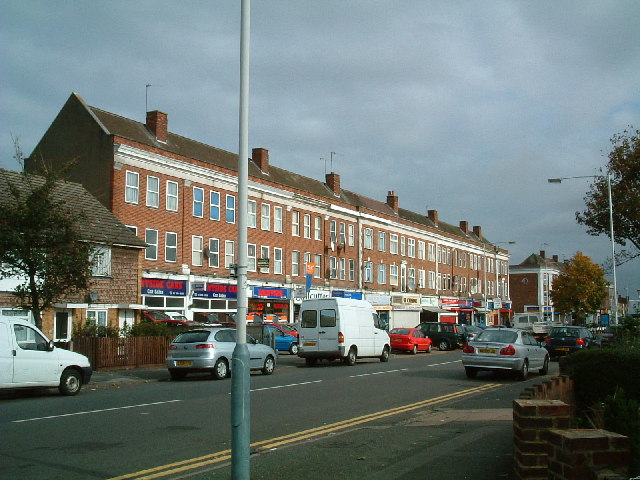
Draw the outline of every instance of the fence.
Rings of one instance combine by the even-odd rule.
[[[72,350],[88,357],[94,370],[113,368],[122,368],[164,364],[172,338],[160,337],[136,337],[116,338],[94,337],[81,337],[73,339]]]

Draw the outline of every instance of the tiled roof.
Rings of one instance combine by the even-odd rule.
[[[527,257],[524,261],[517,265],[512,265],[511,268],[530,268],[532,267],[539,268],[543,267],[548,268],[554,268],[560,270],[562,270],[564,266],[561,262],[556,262],[551,259],[542,256],[534,253]]]
[[[170,132],[168,132],[166,143],[158,141],[145,124],[93,107],[86,105],[79,95],[75,95],[106,129],[108,133],[169,152],[237,172],[237,155]],[[325,183],[270,165],[269,174],[265,174],[255,163],[249,161],[249,175],[254,178],[310,193],[328,201],[338,200],[354,207],[360,207],[388,215],[395,215],[392,209],[387,203],[375,200],[344,189],[337,198]],[[486,238],[479,238],[471,232],[467,235],[457,226],[440,221],[437,227],[427,216],[399,208],[397,218],[471,241],[490,243]]]
[[[81,233],[84,240],[92,242],[110,245],[122,245],[130,247],[145,248],[146,244],[124,225],[105,207],[86,190],[81,184],[59,180],[53,193],[55,199],[63,202],[71,209],[85,215],[86,223],[82,224]],[[28,189],[30,184],[36,186],[41,185],[45,181],[42,177],[34,175],[24,176],[21,172],[0,169],[0,205],[6,205],[13,201],[7,185],[10,183],[24,189]]]

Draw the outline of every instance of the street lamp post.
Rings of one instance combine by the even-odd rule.
[[[614,324],[618,324],[618,310],[617,287],[616,269],[615,250],[615,244],[613,222],[613,209],[611,185],[611,173],[607,171],[607,186],[608,192],[609,214],[610,232],[612,255],[612,264],[613,284],[614,288],[612,309],[614,312]],[[571,177],[549,178],[548,183],[560,183],[564,180],[586,178],[600,178],[595,175],[589,175],[587,176],[575,176]]]

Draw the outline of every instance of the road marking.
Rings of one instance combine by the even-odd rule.
[[[261,391],[284,388],[298,386],[311,384],[320,383],[323,381],[321,380],[317,380],[315,381],[311,381],[292,384],[281,385],[277,386],[259,388],[249,390],[252,392]],[[231,393],[228,394],[231,395]]]
[[[139,408],[148,406],[152,406],[171,403],[177,402],[181,402],[183,400],[168,400],[170,401],[157,402],[134,405],[101,409],[57,415],[48,416],[31,418],[27,419],[17,420],[12,421],[11,423],[21,423],[42,420],[74,416],[91,414],[112,411],[135,408]]]
[[[503,386],[499,384],[487,384],[480,386],[455,392],[430,399],[337,422],[253,443],[250,446],[253,451],[262,452],[304,440],[322,436],[332,432],[343,430],[398,414],[405,413],[463,397],[488,391]],[[231,459],[231,450],[227,449],[211,454],[148,469],[112,478],[108,480],[126,480],[130,479],[143,480],[149,480],[181,473],[198,468],[220,463]]]
[[[428,367],[438,366],[450,364],[457,363],[461,362],[461,360],[454,360],[456,361],[452,361],[440,363],[425,365]]]
[[[357,375],[352,375],[348,377],[350,378],[354,378],[363,377],[367,376],[384,374],[389,373],[395,373],[410,370],[407,368],[402,368],[404,369],[399,369],[384,371],[370,373]]]

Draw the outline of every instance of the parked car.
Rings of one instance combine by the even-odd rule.
[[[145,310],[147,311],[142,311],[142,321],[148,321],[156,323],[163,323],[169,326],[191,326],[195,323],[187,319],[182,315],[176,313],[178,312],[168,312],[149,310]]]
[[[599,348],[603,345],[601,338],[592,333],[588,328],[579,326],[558,326],[552,328],[545,340],[545,346],[551,357],[556,357],[568,354],[575,351],[592,348]]]
[[[467,377],[474,378],[479,370],[502,371],[512,371],[517,373],[518,377],[522,380],[526,379],[530,370],[538,370],[541,375],[548,373],[549,355],[546,349],[536,340],[531,332],[525,330],[502,327],[492,327],[486,329],[463,348],[462,361]]]
[[[283,323],[274,324],[284,332],[297,338],[299,337],[299,333],[297,329],[293,324]]]
[[[297,355],[298,349],[298,338],[285,332],[277,324],[263,323],[247,323],[247,332],[266,345],[275,346],[276,351],[283,351],[288,352],[293,355]]]
[[[231,361],[236,342],[236,330],[231,328],[202,328],[180,333],[170,345],[166,361],[170,376],[172,380],[181,380],[189,373],[210,371],[215,379],[223,379],[231,374]],[[266,375],[272,374],[275,368],[277,353],[270,347],[260,343],[247,334],[247,345],[249,352],[251,370],[259,370]]]
[[[458,324],[445,322],[423,322],[415,327],[420,329],[424,335],[430,338],[433,344],[438,346],[441,351],[454,349],[458,347],[462,347],[466,340],[464,332],[464,327]]]
[[[470,325],[466,324],[465,326],[464,324],[464,331],[466,339],[467,343],[468,342],[475,339],[479,333],[481,333],[484,329],[485,328],[475,325]]]
[[[426,351],[427,353],[431,353],[432,347],[432,340],[425,336],[419,328],[394,328],[388,333],[391,341],[391,350],[400,350],[410,352],[415,355],[420,351]]]

